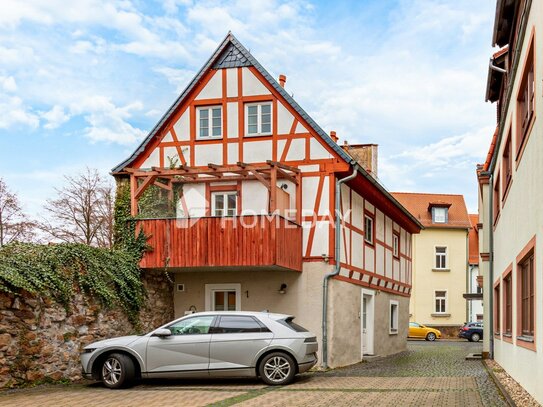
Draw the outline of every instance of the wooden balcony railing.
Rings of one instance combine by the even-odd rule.
[[[148,238],[147,242],[153,249],[145,253],[140,263],[141,268],[155,268],[192,269],[249,267],[275,269],[302,270],[302,230],[301,226],[278,215],[249,215],[230,217],[214,217],[167,219],[148,219],[138,220],[136,230],[143,231]]]

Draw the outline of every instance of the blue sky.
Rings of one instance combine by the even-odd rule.
[[[484,160],[495,122],[495,106],[484,102],[495,0],[367,0],[347,2],[268,0],[211,1],[169,0],[158,2],[139,0],[81,0],[70,2],[62,0],[2,0],[0,10],[0,175],[20,197],[27,212],[37,216],[43,203],[63,183],[62,176],[93,166],[106,175],[113,166],[127,157],[175,99],[230,29],[272,75],[287,74],[287,89],[326,131],[336,130],[341,142],[379,144],[379,178],[390,191],[464,193],[470,211],[477,210],[475,164]]]

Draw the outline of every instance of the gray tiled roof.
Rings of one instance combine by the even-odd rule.
[[[247,67],[252,65],[249,61],[247,57],[240,51],[240,49],[230,42],[222,52],[213,66],[214,69],[228,68]]]

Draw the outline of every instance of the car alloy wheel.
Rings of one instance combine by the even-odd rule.
[[[275,352],[265,356],[261,362],[259,368],[260,377],[261,377],[263,381],[270,385],[282,385],[290,383],[293,379],[296,373],[294,360],[288,355],[282,352]]]
[[[128,386],[133,382],[136,374],[134,363],[130,357],[125,354],[118,353],[114,353],[107,356],[102,365],[101,376],[102,381],[105,386],[112,389],[116,389]]]
[[[427,338],[428,341],[435,341],[436,337],[435,333],[431,332],[429,333],[428,333],[426,338]]]
[[[474,342],[479,342],[480,338],[480,335],[477,333],[473,333],[471,336],[471,341]]]
[[[122,372],[122,367],[120,361],[114,357],[109,357],[104,363],[102,369],[102,377],[105,384],[109,386],[116,386],[119,382],[121,378]]]

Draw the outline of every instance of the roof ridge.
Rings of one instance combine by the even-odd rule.
[[[390,193],[395,194],[402,194],[421,195],[436,195],[453,196],[457,196],[464,197],[464,195],[462,194],[441,193],[419,192],[397,192],[393,191]]]

